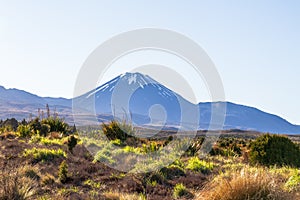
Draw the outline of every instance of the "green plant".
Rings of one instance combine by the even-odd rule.
[[[147,145],[145,144],[142,145],[142,152],[147,153],[151,153],[159,150],[159,145],[156,143],[158,142],[152,141]]]
[[[69,151],[72,152],[73,149],[77,144],[78,139],[72,135],[68,138],[68,139],[67,143]]]
[[[188,160],[188,165],[187,163],[186,169],[191,169],[189,170],[205,173],[207,173],[213,169],[213,164],[209,162],[207,162],[203,160],[201,160],[197,157],[193,157]]]
[[[172,166],[164,167],[159,171],[164,175],[164,177],[167,179],[171,179],[182,176],[185,176],[185,174],[184,170],[180,167],[175,165],[170,165]]]
[[[201,138],[194,139],[190,146],[189,147],[186,151],[186,154],[189,156],[195,156],[195,154],[199,151],[204,140],[204,138],[200,137]]]
[[[44,145],[61,145],[63,144],[63,140],[59,139],[52,139],[48,138],[38,135],[33,135],[29,141],[29,143],[36,143]]]
[[[37,118],[33,119],[32,121],[30,121],[29,125],[31,130],[32,130],[34,134],[38,134],[40,132],[41,128],[41,123],[39,118]]]
[[[50,128],[49,132],[59,132],[64,134],[65,135],[69,133],[69,125],[62,120],[61,118],[55,117],[48,117],[50,118],[43,119],[41,123],[49,126]]]
[[[104,122],[101,127],[104,134],[110,140],[114,140],[118,139],[122,142],[126,141],[126,139],[127,139],[134,136],[135,134],[135,132],[132,125],[128,124],[125,122],[121,123],[117,121],[110,121],[112,122],[105,124]]]
[[[86,180],[84,183],[84,185],[87,185],[94,189],[100,189],[102,185],[100,182],[96,182],[90,179]]]
[[[268,166],[272,165],[285,166],[283,165],[291,166],[300,167],[300,150],[298,146],[285,136],[273,135],[267,134],[257,138],[255,141],[251,142],[250,147],[250,160],[253,164],[257,163]]]
[[[19,132],[20,137],[27,137],[31,136],[31,130],[29,125],[19,125],[17,129],[18,134]]]
[[[173,194],[174,198],[178,198],[189,195],[190,194],[186,187],[181,183],[177,183],[179,184],[176,184],[173,190]]]
[[[98,151],[94,157],[94,161],[92,162],[107,162],[111,164],[115,163],[115,162],[112,157],[112,154],[113,148],[111,143],[109,143],[102,147],[103,148],[99,151]]]
[[[47,124],[41,124],[39,135],[40,133],[40,135],[46,137],[44,136],[48,136],[47,135],[50,131],[50,126]]]
[[[62,183],[66,183],[68,179],[68,166],[65,160],[63,161],[62,161],[59,167],[58,174],[59,181]]]
[[[114,139],[116,140],[112,140],[111,143],[114,145],[121,146],[122,144],[121,140],[119,139]]]
[[[54,159],[55,158],[62,157],[66,157],[66,153],[61,149],[53,150],[55,149],[48,149],[38,148],[34,148],[32,149],[25,149],[23,153],[23,156],[26,157],[33,157],[36,162],[43,161],[50,161]]]
[[[111,179],[121,179],[125,177],[127,175],[123,173],[112,173],[110,176]]]
[[[285,187],[290,191],[299,189],[300,183],[300,175],[298,171],[296,171],[296,173],[291,176],[287,181],[285,184]]]

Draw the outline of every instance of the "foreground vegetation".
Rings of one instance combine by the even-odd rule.
[[[155,163],[134,163],[134,157],[160,151],[172,141],[176,141],[175,136],[145,139],[138,137],[138,133],[131,125],[114,121],[107,124],[103,124],[100,130],[82,133],[79,137],[75,127],[67,125],[62,119],[54,116],[49,116],[44,119],[36,118],[28,122],[24,120],[20,123],[12,119],[0,122],[0,199],[125,199],[199,199],[212,200],[277,199],[299,199],[300,182],[299,165],[300,152],[298,143],[284,136],[266,134],[258,137],[249,137],[241,132],[238,137],[228,134],[222,135],[207,156],[200,160],[199,151],[204,140],[204,136],[198,136],[189,144],[187,149],[182,156],[165,166],[159,160]],[[104,161],[112,166],[128,155],[134,155],[128,159],[121,160],[128,165],[133,163],[136,167],[129,173],[116,170],[103,164]],[[158,166],[157,170],[146,172],[149,166]],[[102,140],[100,132],[104,134],[108,140]],[[171,150],[166,157],[174,156]],[[140,169],[144,173],[137,173]],[[95,152],[94,156],[89,152]]]

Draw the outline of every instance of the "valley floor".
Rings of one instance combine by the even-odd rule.
[[[71,152],[66,144],[66,138],[43,138],[39,137],[23,138],[14,132],[5,132],[0,135],[0,182],[2,189],[0,189],[0,199],[95,199],[202,199],[243,199],[238,197],[244,190],[260,190],[264,192],[271,190],[272,196],[265,199],[300,199],[298,192],[300,188],[300,178],[293,183],[288,182],[299,170],[288,167],[269,168],[250,165],[247,156],[247,145],[251,139],[227,136],[218,142],[213,153],[202,161],[198,159],[195,155],[187,154],[169,166],[157,171],[145,174],[137,174],[123,173],[108,167],[99,162],[95,162],[95,158],[87,151],[84,145],[79,142]],[[235,144],[241,151],[229,150],[231,144]],[[63,173],[61,165],[64,160],[67,167],[67,172]],[[16,193],[20,193],[16,198]]]

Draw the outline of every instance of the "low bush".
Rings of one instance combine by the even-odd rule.
[[[60,118],[56,117],[48,117],[50,118],[43,119],[41,123],[45,125],[48,125],[50,129],[49,131],[52,132],[59,132],[65,134],[63,135],[67,135],[70,131],[70,129],[69,125]]]
[[[122,142],[125,142],[126,140],[127,139],[134,136],[135,134],[135,132],[133,128],[134,127],[129,124],[125,123],[126,122],[121,123],[117,121],[112,121],[109,123],[103,123],[101,128],[104,135],[110,140],[114,140],[118,139]]]
[[[31,130],[29,125],[19,125],[17,129],[17,131],[21,138],[22,137],[27,137],[31,136]]]
[[[176,178],[181,176],[185,176],[185,173],[183,169],[177,166],[173,165],[168,167],[163,167],[160,171],[164,176],[167,179],[171,179]]]
[[[175,199],[180,198],[184,196],[189,196],[190,194],[190,193],[185,186],[181,183],[177,184],[176,184],[173,190],[173,195]]]
[[[285,136],[273,135],[267,134],[257,138],[255,141],[251,142],[250,147],[250,161],[255,164],[257,163],[268,166],[274,165],[281,166],[289,166],[300,167],[300,150],[298,146]]]
[[[186,169],[189,169],[193,171],[199,172],[206,173],[210,172],[213,168],[213,164],[209,162],[207,162],[203,160],[201,160],[197,157],[193,157],[188,160],[188,165],[187,163]]]
[[[102,148],[100,151],[98,151],[94,157],[94,162],[108,162],[110,164],[116,163],[115,162],[112,157],[112,155],[113,149],[112,144],[109,143],[109,144],[103,147]]]
[[[60,157],[64,157],[65,158],[67,156],[65,152],[61,149],[56,150],[52,149],[35,148],[31,149],[25,149],[23,153],[23,156],[26,157],[32,157],[36,162],[43,161],[50,161],[56,158]]]
[[[296,171],[287,181],[285,184],[285,188],[286,188],[290,191],[299,191],[300,187],[300,175],[298,171]]]
[[[36,143],[44,145],[63,145],[63,140],[59,139],[52,139],[37,135],[33,135],[29,141],[31,143]]]
[[[74,147],[77,145],[78,139],[72,135],[68,137],[67,144],[69,151],[72,152]]]

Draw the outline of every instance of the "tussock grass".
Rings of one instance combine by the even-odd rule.
[[[182,183],[177,183],[179,184],[176,184],[173,190],[173,196],[175,199],[180,198],[186,196],[186,197],[191,196],[191,194],[187,189]]]
[[[144,195],[140,194],[129,194],[116,191],[107,191],[109,192],[104,192],[105,199],[110,200],[146,200],[146,197]]]
[[[217,176],[202,189],[198,195],[197,200],[251,200],[289,200],[294,199],[293,195],[287,191],[283,189],[284,182],[272,174],[265,168],[255,167],[257,168],[245,167],[240,170],[233,170],[223,174]]]
[[[19,200],[24,200],[32,198],[35,194],[36,193],[35,189],[36,185],[34,181],[31,178],[24,176],[23,177],[17,168],[13,168],[11,169],[2,169],[0,172],[0,199],[3,200],[12,200],[16,199]]]

